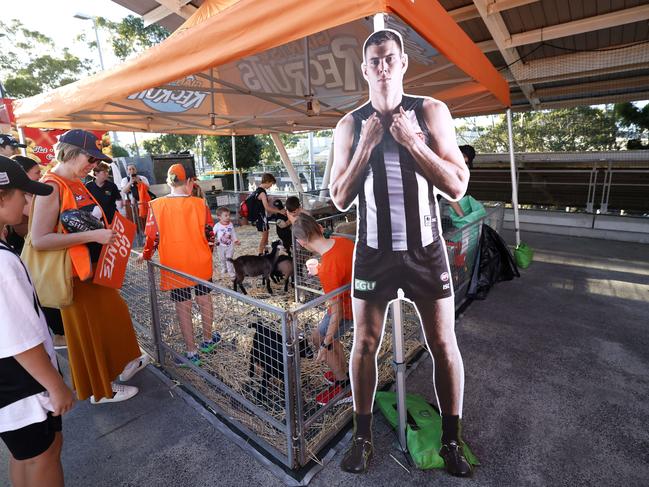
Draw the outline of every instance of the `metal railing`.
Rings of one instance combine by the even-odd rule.
[[[587,212],[607,213],[613,209],[644,213],[649,212],[649,201],[646,196],[649,192],[649,169],[614,168],[610,163],[605,167],[595,163],[591,168],[569,169],[517,169],[519,204],[562,208],[571,207],[582,209]],[[468,193],[481,201],[508,201],[511,194],[511,184],[510,171],[506,169],[477,169],[472,170]]]

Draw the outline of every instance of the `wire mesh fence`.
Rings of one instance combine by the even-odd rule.
[[[141,263],[134,252],[129,262],[122,293],[130,308],[135,329],[143,349],[157,358],[164,370],[255,443],[281,462],[292,468],[307,464],[349,422],[352,409],[349,384],[339,382],[348,367],[354,331],[348,285],[324,296],[318,276],[306,276],[306,260],[312,256],[303,248],[294,246],[295,285],[299,290],[300,302],[273,301],[263,293],[253,296],[244,296],[219,283],[207,282],[165,267],[156,262]],[[482,222],[486,222],[496,229],[502,227],[503,207],[488,208],[486,217],[473,224],[444,235],[450,241],[449,254],[452,269],[458,272],[456,289],[470,277],[470,269],[456,265],[456,259],[463,255],[464,263],[474,260]],[[406,363],[422,350],[421,325],[414,306],[406,301],[401,307]],[[378,387],[384,387],[394,380],[392,357],[392,315],[388,313],[382,342],[378,354]],[[342,317],[334,347],[340,362],[334,360],[318,361],[319,344],[326,331],[325,323],[334,315]],[[339,229],[338,225],[353,222],[355,215],[342,214],[320,220],[325,230]]]
[[[262,301],[246,297],[210,282],[199,280],[151,262],[155,291],[155,304],[158,308],[159,346],[162,351],[161,363],[165,370],[201,397],[206,403],[223,414],[253,439],[286,464],[292,464],[290,421],[292,408],[290,401],[293,381],[289,377],[293,343],[287,337],[291,336],[286,326],[286,312]],[[310,348],[304,340],[296,346],[298,353],[308,356],[313,355]]]

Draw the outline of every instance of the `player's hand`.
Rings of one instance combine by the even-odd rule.
[[[365,143],[370,150],[377,146],[382,140],[384,132],[383,126],[377,113],[375,112],[366,120],[362,127],[360,134],[360,143]]]
[[[92,241],[100,244],[105,245],[112,243],[117,237],[117,233],[112,229],[99,229],[91,231],[92,235]]]
[[[54,409],[52,413],[55,416],[59,416],[65,414],[73,408],[75,399],[74,394],[63,382],[61,387],[48,391],[51,403]]]
[[[416,131],[415,128],[403,109],[403,107],[400,107],[399,113],[393,114],[391,124],[389,130],[394,139],[400,144],[407,147],[413,144],[419,136],[420,131]]]

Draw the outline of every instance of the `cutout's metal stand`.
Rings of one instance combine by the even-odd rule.
[[[402,301],[399,299],[392,303],[393,333],[393,365],[395,370],[397,409],[399,421],[397,430],[398,442],[398,448],[403,452],[407,452],[406,431],[407,420],[406,397],[406,385],[405,381],[406,365],[404,355],[404,346],[402,312]]]

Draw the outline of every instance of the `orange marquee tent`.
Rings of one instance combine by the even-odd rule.
[[[115,68],[37,96],[15,102],[15,116],[20,126],[161,132],[184,134],[209,134],[232,135],[309,131],[333,127],[343,114],[367,100],[367,87],[360,70],[362,43],[373,29],[373,16],[377,13],[387,13],[386,26],[402,33],[409,60],[404,86],[406,93],[436,97],[447,103],[454,116],[501,112],[510,105],[508,84],[479,49],[436,0],[357,0],[353,1],[293,0],[262,2],[255,0],[207,0],[194,15],[169,38],[137,57]]]

